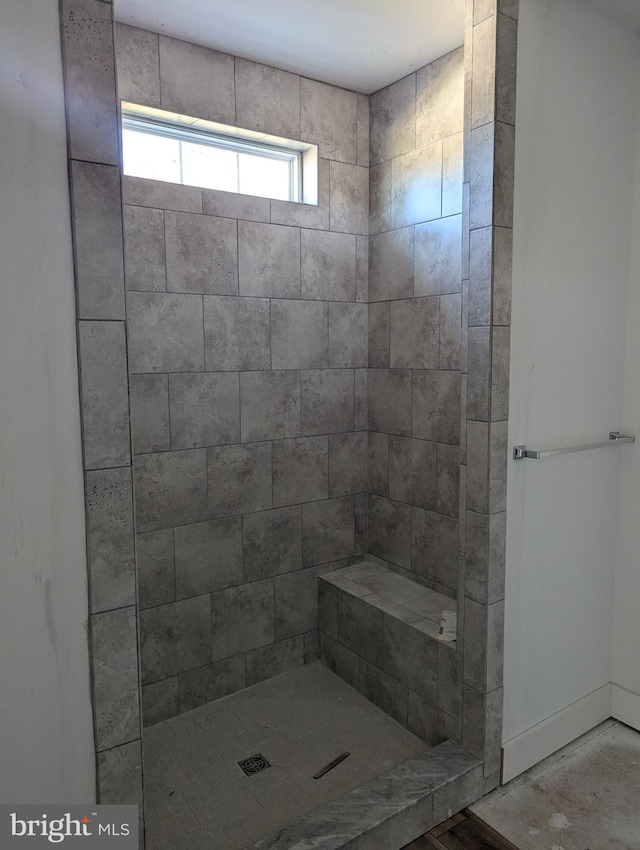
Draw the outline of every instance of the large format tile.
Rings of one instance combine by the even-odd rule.
[[[206,215],[218,216],[247,221],[270,222],[270,199],[268,198],[220,190],[202,189],[202,212]]]
[[[151,531],[201,521],[208,517],[206,449],[193,449],[186,451],[166,452],[139,456],[134,459],[134,487],[137,528],[139,532]]]
[[[354,499],[350,496],[346,496],[304,505],[303,510],[303,562],[305,566],[323,564],[349,557],[354,554]]]
[[[385,302],[368,304],[368,364],[370,368],[388,369],[390,365],[390,302]]]
[[[297,436],[300,434],[301,407],[300,394],[300,374],[296,371],[262,371],[260,372],[245,372],[240,374],[240,403],[241,433],[243,442],[254,442],[262,440],[273,440]]]
[[[370,96],[370,141],[371,163],[375,164],[400,155],[414,149],[416,141],[416,74],[411,74]]]
[[[369,230],[369,170],[360,166],[331,161],[330,174],[331,185],[330,210],[331,230],[368,236]]]
[[[127,300],[129,361],[130,373],[203,371],[204,367],[204,346],[202,298],[196,295],[146,292],[130,292]]]
[[[138,454],[170,450],[169,404],[168,375],[130,375],[129,380],[131,427],[134,454]]]
[[[180,706],[180,712],[186,712],[243,689],[247,685],[244,656],[240,655],[179,674]]]
[[[235,123],[235,107],[234,60],[232,56],[172,38],[161,36],[159,40],[161,100],[162,108],[179,114],[231,124]]]
[[[302,506],[292,506],[244,515],[242,528],[243,540],[243,566],[245,582],[252,581],[298,570],[302,567]]]
[[[464,141],[463,133],[461,132],[443,139],[443,166],[442,189],[442,215],[446,217],[463,213],[463,181],[464,171],[463,167]]]
[[[460,371],[460,359],[462,332],[462,297],[459,293],[440,297],[440,329],[439,352],[439,369]]]
[[[329,435],[329,496],[333,497],[366,492],[368,484],[367,468],[368,460],[368,436],[366,431],[359,431],[348,433]]]
[[[286,298],[295,298],[300,296],[300,231],[296,228],[270,224],[239,221],[238,227],[239,269],[239,290],[241,295],[247,295]]]
[[[311,230],[301,230],[301,293],[303,298],[318,300],[355,301],[356,261],[356,237],[350,234]]]
[[[173,676],[179,673],[205,665],[211,660],[211,607],[209,594],[142,611],[140,615],[141,663],[142,682],[146,684]]]
[[[354,430],[354,375],[352,369],[325,369],[315,371],[303,371],[301,375],[301,432],[305,435],[318,435]]]
[[[436,465],[436,443],[402,437],[391,436],[389,440],[389,495],[391,499],[432,510],[436,508],[436,486],[437,482]]]
[[[142,751],[141,742],[139,739],[118,747],[99,753],[97,761],[98,799],[99,804],[130,804],[134,802],[141,807],[143,803],[142,774]]]
[[[274,505],[289,505],[320,500],[328,498],[328,440],[326,436],[297,438],[274,442],[273,453],[273,495]]]
[[[230,517],[222,519],[176,528],[174,532],[175,546],[175,574],[177,599],[181,599],[201,595],[236,584],[241,584],[243,577],[242,554],[242,521],[240,517]]]
[[[353,92],[317,81],[304,78],[301,81],[301,115],[302,119],[301,136],[304,140],[319,145],[319,156],[348,163],[356,163],[358,95]]]
[[[140,731],[136,626],[135,607],[127,607],[91,616],[91,642],[93,657],[93,694],[95,718],[96,745],[99,751],[120,745],[139,737]]]
[[[329,366],[335,368],[367,367],[368,305],[363,303],[334,302],[329,304]]]
[[[306,569],[278,576],[275,580],[275,640],[280,641],[316,629],[318,625],[318,567],[313,567]]]
[[[412,568],[416,575],[442,584],[451,589],[457,588],[458,558],[458,521],[454,518],[413,506],[412,513],[411,546],[412,550]]]
[[[309,369],[326,368],[328,364],[328,304],[317,301],[298,301],[279,300],[271,302],[272,355],[272,369]]]
[[[369,284],[370,302],[413,297],[414,291],[414,227],[397,230],[380,233],[371,237],[370,244],[370,277]]]
[[[135,574],[133,532],[133,515],[131,469],[128,467],[117,469],[89,471],[86,476],[87,547],[92,613],[133,605],[135,601]]]
[[[438,298],[420,298],[395,301],[390,304],[390,364],[392,369],[436,369],[439,362],[439,343],[440,303]]]
[[[391,186],[391,222],[393,228],[400,228],[439,218],[442,210],[442,142],[438,141],[402,155],[392,161]]]
[[[87,162],[71,161],[71,196],[72,200],[78,310],[78,318],[112,320],[123,319],[125,313],[121,191],[119,168]]]
[[[186,213],[166,211],[165,216],[166,242],[167,286],[168,291],[225,295],[238,295],[238,251],[236,222],[230,219]]]
[[[176,601],[175,586],[174,549],[173,528],[160,531],[138,534],[136,538],[136,557],[139,607],[144,609]]]
[[[258,683],[275,677],[303,666],[305,662],[305,651],[304,636],[301,634],[278,641],[275,643],[247,652],[246,659],[247,685],[254,685]]]
[[[208,472],[209,508],[211,516],[219,516],[263,510],[272,507],[272,487],[271,480],[272,450],[270,442],[236,445],[208,449]]]
[[[174,374],[169,376],[169,392],[171,427],[171,446],[174,450],[235,443],[240,439],[239,385],[237,373],[209,372],[196,374]]]
[[[260,131],[294,140],[300,139],[300,79],[298,75],[244,59],[235,58],[236,99],[236,124],[241,127]]]
[[[271,200],[271,223],[323,230],[328,230],[330,226],[330,164],[328,159],[318,158],[318,203],[301,203],[289,201]]]
[[[411,434],[411,419],[412,399],[411,370],[370,369],[368,378],[369,426],[370,430],[393,434],[406,435]]]
[[[372,165],[369,170],[369,231],[371,235],[390,230],[391,226],[391,161],[386,161],[376,165]]]
[[[460,47],[417,71],[416,136],[416,145],[422,146],[463,131],[464,65],[464,47]]]
[[[204,337],[206,369],[215,371],[240,370],[238,371],[269,369],[271,360],[270,343],[270,308],[268,299],[264,298],[204,296]]]
[[[160,106],[159,39],[158,34],[146,30],[115,23],[116,66],[118,87],[118,96],[124,101],[156,107]]]
[[[125,279],[128,290],[166,291],[166,285],[164,211],[156,209],[126,205],[123,210],[125,261]]]
[[[146,685],[142,689],[143,728],[145,728],[175,716],[180,712],[178,675],[170,678]]]
[[[389,435],[370,431],[368,434],[368,444],[369,448],[368,457],[368,488],[371,493],[376,493],[383,496],[389,496]]]
[[[388,499],[377,495],[370,495],[369,502],[369,541],[371,554],[397,565],[406,569],[411,569],[411,507],[406,504]]]
[[[274,586],[272,580],[265,580],[221,590],[211,595],[212,661],[223,659],[274,642]]]
[[[413,375],[413,436],[421,439],[458,445],[460,440],[460,374],[456,371],[416,371]]]
[[[461,216],[457,215],[416,226],[415,241],[415,295],[440,295],[461,292],[462,226]]]
[[[124,205],[132,205],[165,210],[172,210],[197,213],[202,213],[203,204],[202,199],[202,188],[124,175],[122,183]]]
[[[384,671],[432,705],[437,703],[437,643],[425,634],[394,617],[384,614],[383,619],[382,638],[380,654],[376,663],[380,665]]]
[[[130,461],[129,412],[127,385],[126,343],[124,322],[80,321],[78,331],[79,354],[81,373],[81,402],[85,468],[91,469],[129,465]]]
[[[361,660],[358,688],[363,695],[399,723],[406,726],[408,711],[408,691],[406,687],[371,663]]]

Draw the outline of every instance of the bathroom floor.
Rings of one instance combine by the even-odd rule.
[[[342,795],[426,749],[425,744],[394,721],[318,662],[295,670],[144,730],[145,791],[147,850],[224,850],[244,850],[328,801]],[[272,766],[260,772],[246,776],[237,763],[260,753]],[[345,751],[351,755],[318,780],[312,776]]]

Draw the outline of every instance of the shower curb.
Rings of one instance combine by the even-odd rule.
[[[274,835],[253,845],[258,850],[361,850],[400,850],[406,845],[482,796],[483,768],[482,762],[452,741],[447,741],[421,755],[406,761],[355,790],[331,802]]]

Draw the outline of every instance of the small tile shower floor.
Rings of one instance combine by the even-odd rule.
[[[282,675],[144,730],[145,791],[147,850],[243,850],[336,797],[346,793],[426,749],[425,744],[394,721],[318,662]],[[256,775],[245,776],[237,762],[260,752],[272,766]],[[351,755],[318,781],[312,776],[345,750]]]

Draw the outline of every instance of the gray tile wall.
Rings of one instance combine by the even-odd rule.
[[[464,83],[464,48],[460,48],[371,96],[370,163],[369,362],[369,422],[370,552],[428,586],[455,598],[458,590],[458,563],[461,369],[460,365],[462,281],[461,277]]]
[[[317,575],[366,551],[368,313],[367,299],[368,185],[368,99],[364,96],[157,35],[118,25],[116,31],[119,96],[146,104],[304,140],[320,146],[319,206],[295,204],[124,177],[125,268],[140,608],[142,678],[145,722],[155,722],[303,663],[317,645]]]

